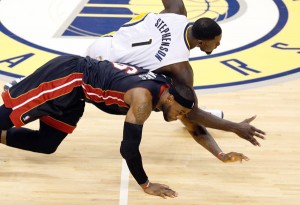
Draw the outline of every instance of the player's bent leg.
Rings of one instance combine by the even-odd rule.
[[[3,105],[1,106],[0,107],[0,143],[5,144],[6,144],[7,129],[13,127],[13,124],[9,117],[9,116],[13,109],[7,108]]]
[[[40,122],[40,129],[38,130],[33,130],[25,128],[12,128],[7,130],[6,137],[6,145],[12,147],[29,151],[47,154],[51,154],[55,152],[57,148],[63,140],[68,134],[60,131],[42,122]]]
[[[0,130],[6,130],[14,126],[9,116],[10,116],[10,115],[12,111],[12,109],[10,108],[5,107],[5,105],[1,105],[0,108]]]

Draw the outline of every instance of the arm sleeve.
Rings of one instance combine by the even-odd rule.
[[[134,177],[138,184],[141,184],[145,183],[148,179],[143,167],[141,153],[140,155],[139,149],[140,141],[141,143],[143,125],[134,124],[126,122],[124,123],[123,136],[123,140],[121,143],[120,152],[122,156],[126,161],[128,167],[133,177]]]

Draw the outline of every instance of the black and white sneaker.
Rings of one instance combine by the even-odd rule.
[[[18,83],[26,77],[20,77],[22,78],[17,78],[10,82],[5,84],[3,87],[3,91],[5,91],[12,87],[14,85]]]

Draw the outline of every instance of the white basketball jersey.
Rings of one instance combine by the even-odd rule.
[[[103,60],[109,60],[113,62],[127,63],[141,67],[145,69],[154,70],[164,66],[184,61],[188,61],[190,52],[187,37],[188,20],[185,16],[171,13],[161,14],[148,13],[140,15],[134,18],[129,22],[125,24],[111,37],[104,37],[100,38],[91,46],[88,54],[93,58],[99,58],[100,55]],[[110,43],[110,49],[106,48]]]

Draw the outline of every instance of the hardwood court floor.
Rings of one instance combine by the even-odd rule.
[[[225,153],[232,151],[245,153],[251,160],[243,163],[225,164],[219,161],[197,144],[193,140],[179,122],[164,123],[161,113],[153,113],[145,125],[141,149],[145,168],[151,181],[167,184],[179,193],[178,198],[166,200],[145,194],[130,175],[128,190],[128,205],[150,204],[159,205],[197,205],[298,205],[300,201],[300,103],[300,79],[258,88],[214,94],[198,95],[201,105],[211,109],[223,109],[226,118],[235,121],[240,121],[255,114],[259,115],[253,124],[267,132],[267,140],[261,141],[262,147],[255,147],[233,134],[215,130],[209,130]],[[120,198],[120,184],[122,161],[119,151],[124,117],[109,115],[97,110],[93,106],[87,105],[85,114],[74,133],[66,138],[54,155],[43,155],[0,146],[0,203],[4,205],[101,205],[126,204]],[[37,127],[37,123],[33,123],[27,127]]]

